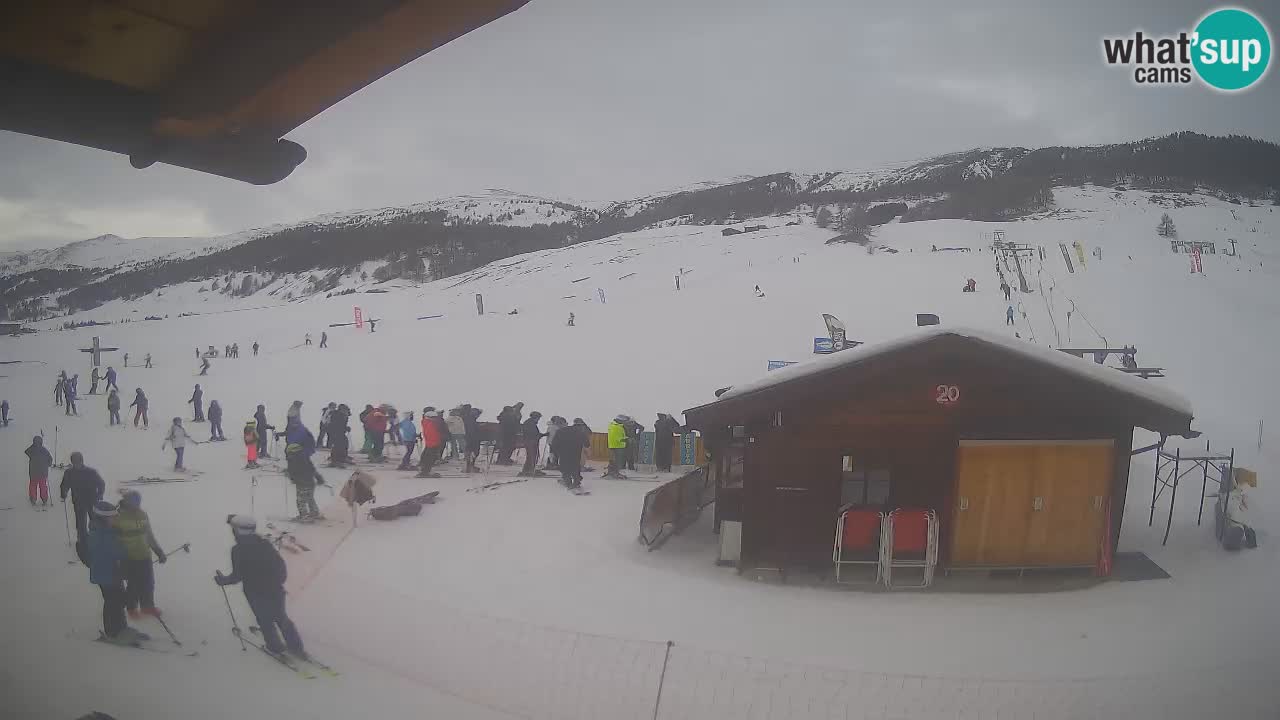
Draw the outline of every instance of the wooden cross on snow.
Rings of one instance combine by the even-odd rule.
[[[92,338],[92,347],[79,349],[79,352],[92,353],[92,367],[100,367],[101,353],[106,352],[110,352],[119,350],[119,348],[113,347],[100,347],[100,339],[97,335]]]

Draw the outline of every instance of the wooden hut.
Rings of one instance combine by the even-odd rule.
[[[738,568],[830,568],[837,520],[847,508],[926,508],[937,514],[937,564],[943,568],[998,568],[1097,567],[1106,573],[1124,513],[1133,431],[1136,426],[1169,436],[1189,434],[1193,411],[1184,399],[1151,383],[1045,347],[983,331],[929,326],[893,341],[874,343],[773,371],[756,381],[726,390],[713,402],[684,411],[688,425],[703,432],[717,489],[717,521],[741,521]]]

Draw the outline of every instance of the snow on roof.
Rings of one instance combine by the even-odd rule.
[[[1144,400],[1173,412],[1190,417],[1194,415],[1190,402],[1177,393],[1154,383],[1072,355],[1026,341],[982,330],[959,327],[929,326],[887,341],[870,343],[774,370],[751,382],[734,386],[720,395],[719,400],[738,398],[801,378],[820,374],[923,343],[938,337],[949,335],[971,339],[1020,356],[1026,359],[1107,387],[1115,391]]]

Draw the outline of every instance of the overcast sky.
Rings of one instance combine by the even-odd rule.
[[[790,170],[861,169],[979,146],[1089,144],[1123,141],[1185,129],[1221,134],[1238,133],[1280,142],[1280,78],[1274,70],[1248,94],[1220,95],[1200,86],[1137,88],[1129,71],[1102,64],[1101,37],[1186,30],[1215,3],[1166,0],[1082,3],[796,0],[534,0],[525,7],[416,61],[335,106],[288,136],[307,147],[310,158],[287,179],[266,189],[162,165],[134,171],[123,156],[0,131],[0,249],[53,245],[108,233],[131,237],[217,234],[344,209],[403,204],[493,187],[579,201],[623,199],[701,180]],[[1259,11],[1277,36],[1280,2],[1235,4]]]

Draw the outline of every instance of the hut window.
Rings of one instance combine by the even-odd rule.
[[[842,460],[841,491],[841,506],[883,506],[889,502],[891,490],[891,472],[887,467],[870,464],[865,460],[854,455],[843,455]]]

